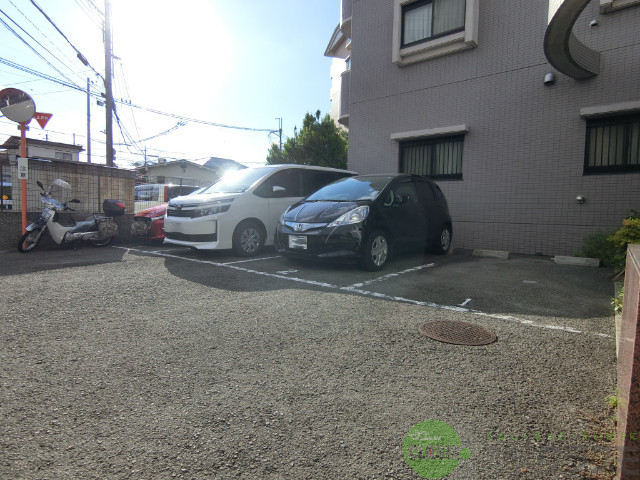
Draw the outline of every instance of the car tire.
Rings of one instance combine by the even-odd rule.
[[[362,250],[361,267],[368,271],[377,271],[382,270],[390,258],[391,250],[391,246],[387,234],[380,230],[376,230],[369,235],[366,240]]]
[[[252,257],[258,255],[262,249],[265,239],[262,227],[258,222],[246,220],[240,223],[236,228],[233,235],[232,247],[235,254],[244,257]]]
[[[448,224],[444,224],[441,228],[432,248],[433,253],[440,255],[443,255],[447,253],[451,245],[452,237],[452,233],[451,228]]]

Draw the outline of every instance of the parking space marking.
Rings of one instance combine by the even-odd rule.
[[[410,268],[399,272],[392,273],[370,280],[360,283],[354,284],[346,288],[360,288],[364,286],[369,285],[373,283],[384,281],[407,273],[411,273],[425,268],[429,268],[435,266],[434,262],[429,264],[424,264],[417,267]]]
[[[279,256],[271,256],[273,257],[268,257],[254,258],[248,259],[229,262],[222,263],[222,265],[230,265],[242,263],[254,262],[264,260],[278,259],[283,257]]]
[[[458,305],[462,307],[463,307],[467,305],[468,303],[472,301],[472,299],[471,298],[467,298],[465,301],[460,304]]]
[[[191,262],[221,267],[278,279],[345,292],[354,293],[369,297],[411,304],[426,307],[463,313],[470,313],[487,318],[496,319],[517,323],[521,325],[550,330],[561,331],[569,333],[589,335],[610,339],[614,337],[607,334],[580,330],[569,327],[536,323],[537,322],[508,315],[493,314],[472,309],[461,306],[454,306],[442,305],[431,302],[426,302],[413,299],[364,290],[354,286],[342,287],[324,282],[317,281],[264,272],[239,266],[232,264],[179,256],[162,252],[145,251],[134,248],[114,246],[113,248],[117,248],[133,252],[183,260]]]

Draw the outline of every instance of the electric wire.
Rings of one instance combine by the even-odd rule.
[[[0,17],[0,23],[2,23],[6,29],[10,32],[20,40],[32,51],[40,58],[52,68],[66,79],[69,83],[75,83],[61,71],[51,63],[39,52],[31,45],[17,32],[6,22]],[[21,27],[8,15],[0,8],[0,13],[1,13],[14,23],[19,28],[33,39],[39,45],[44,48],[40,43]],[[59,61],[61,60],[55,58]]]
[[[75,46],[53,21],[35,1],[36,0],[31,0],[31,2],[49,22],[76,52],[78,57],[82,63],[91,68],[96,74],[104,79],[101,74],[94,69],[90,64],[86,58]]]
[[[51,40],[28,16],[24,14],[16,4],[11,0],[8,1],[21,16],[43,37],[61,54],[67,61],[72,63],[76,60],[71,60],[58,46],[58,45]],[[58,59],[61,63],[71,70],[66,64]],[[55,55],[51,54],[56,59]]]
[[[102,30],[104,25],[103,22],[102,15],[89,7],[86,4],[79,0],[75,0],[75,2],[88,19],[97,26]],[[96,8],[94,4],[92,8]]]

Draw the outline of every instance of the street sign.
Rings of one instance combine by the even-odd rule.
[[[35,113],[35,103],[31,97],[26,93],[20,90],[13,88],[7,88],[0,91],[0,110],[5,117],[14,122],[27,124],[33,117]]]
[[[52,116],[53,115],[49,113],[45,113],[35,112],[34,117],[43,130],[44,129],[47,123]]]
[[[28,178],[28,158],[24,158],[20,157],[19,159],[18,157],[18,178],[21,180],[27,180]]]

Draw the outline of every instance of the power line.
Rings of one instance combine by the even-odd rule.
[[[17,5],[11,0],[8,1],[21,16],[38,32],[68,61],[72,60],[59,48],[57,44],[52,41],[37,25],[33,23],[29,17],[23,13]],[[58,59],[58,61],[69,68],[66,64]],[[54,58],[58,58],[50,52],[49,52]],[[79,75],[71,69],[73,74]],[[81,76],[80,79],[84,80]]]
[[[173,118],[187,122],[202,124],[215,127],[249,131],[273,133],[278,132],[278,129],[268,129],[237,126],[219,123],[175,114],[145,107],[121,100],[114,100],[114,102],[152,113]],[[0,62],[6,65],[56,83],[87,94],[86,88],[71,84],[46,74],[42,73],[0,57]],[[90,94],[97,98],[102,98],[101,94],[93,93]]]
[[[9,31],[20,40],[31,50],[39,57],[66,79],[66,80],[72,83],[74,82],[65,75],[65,74],[52,64],[39,52],[32,46],[17,32],[0,17],[0,21],[5,27]],[[52,54],[48,50],[27,32],[19,25],[8,15],[0,8],[0,12],[5,16],[39,45],[59,61],[56,56]],[[62,63],[64,66],[64,62],[59,62]]]
[[[86,66],[90,67],[95,73],[97,75],[102,77],[102,75],[98,72],[91,66],[86,58],[75,46],[60,29],[53,21],[35,1],[36,0],[31,0],[31,2],[49,22],[60,34],[75,51],[76,51],[78,59]]]

